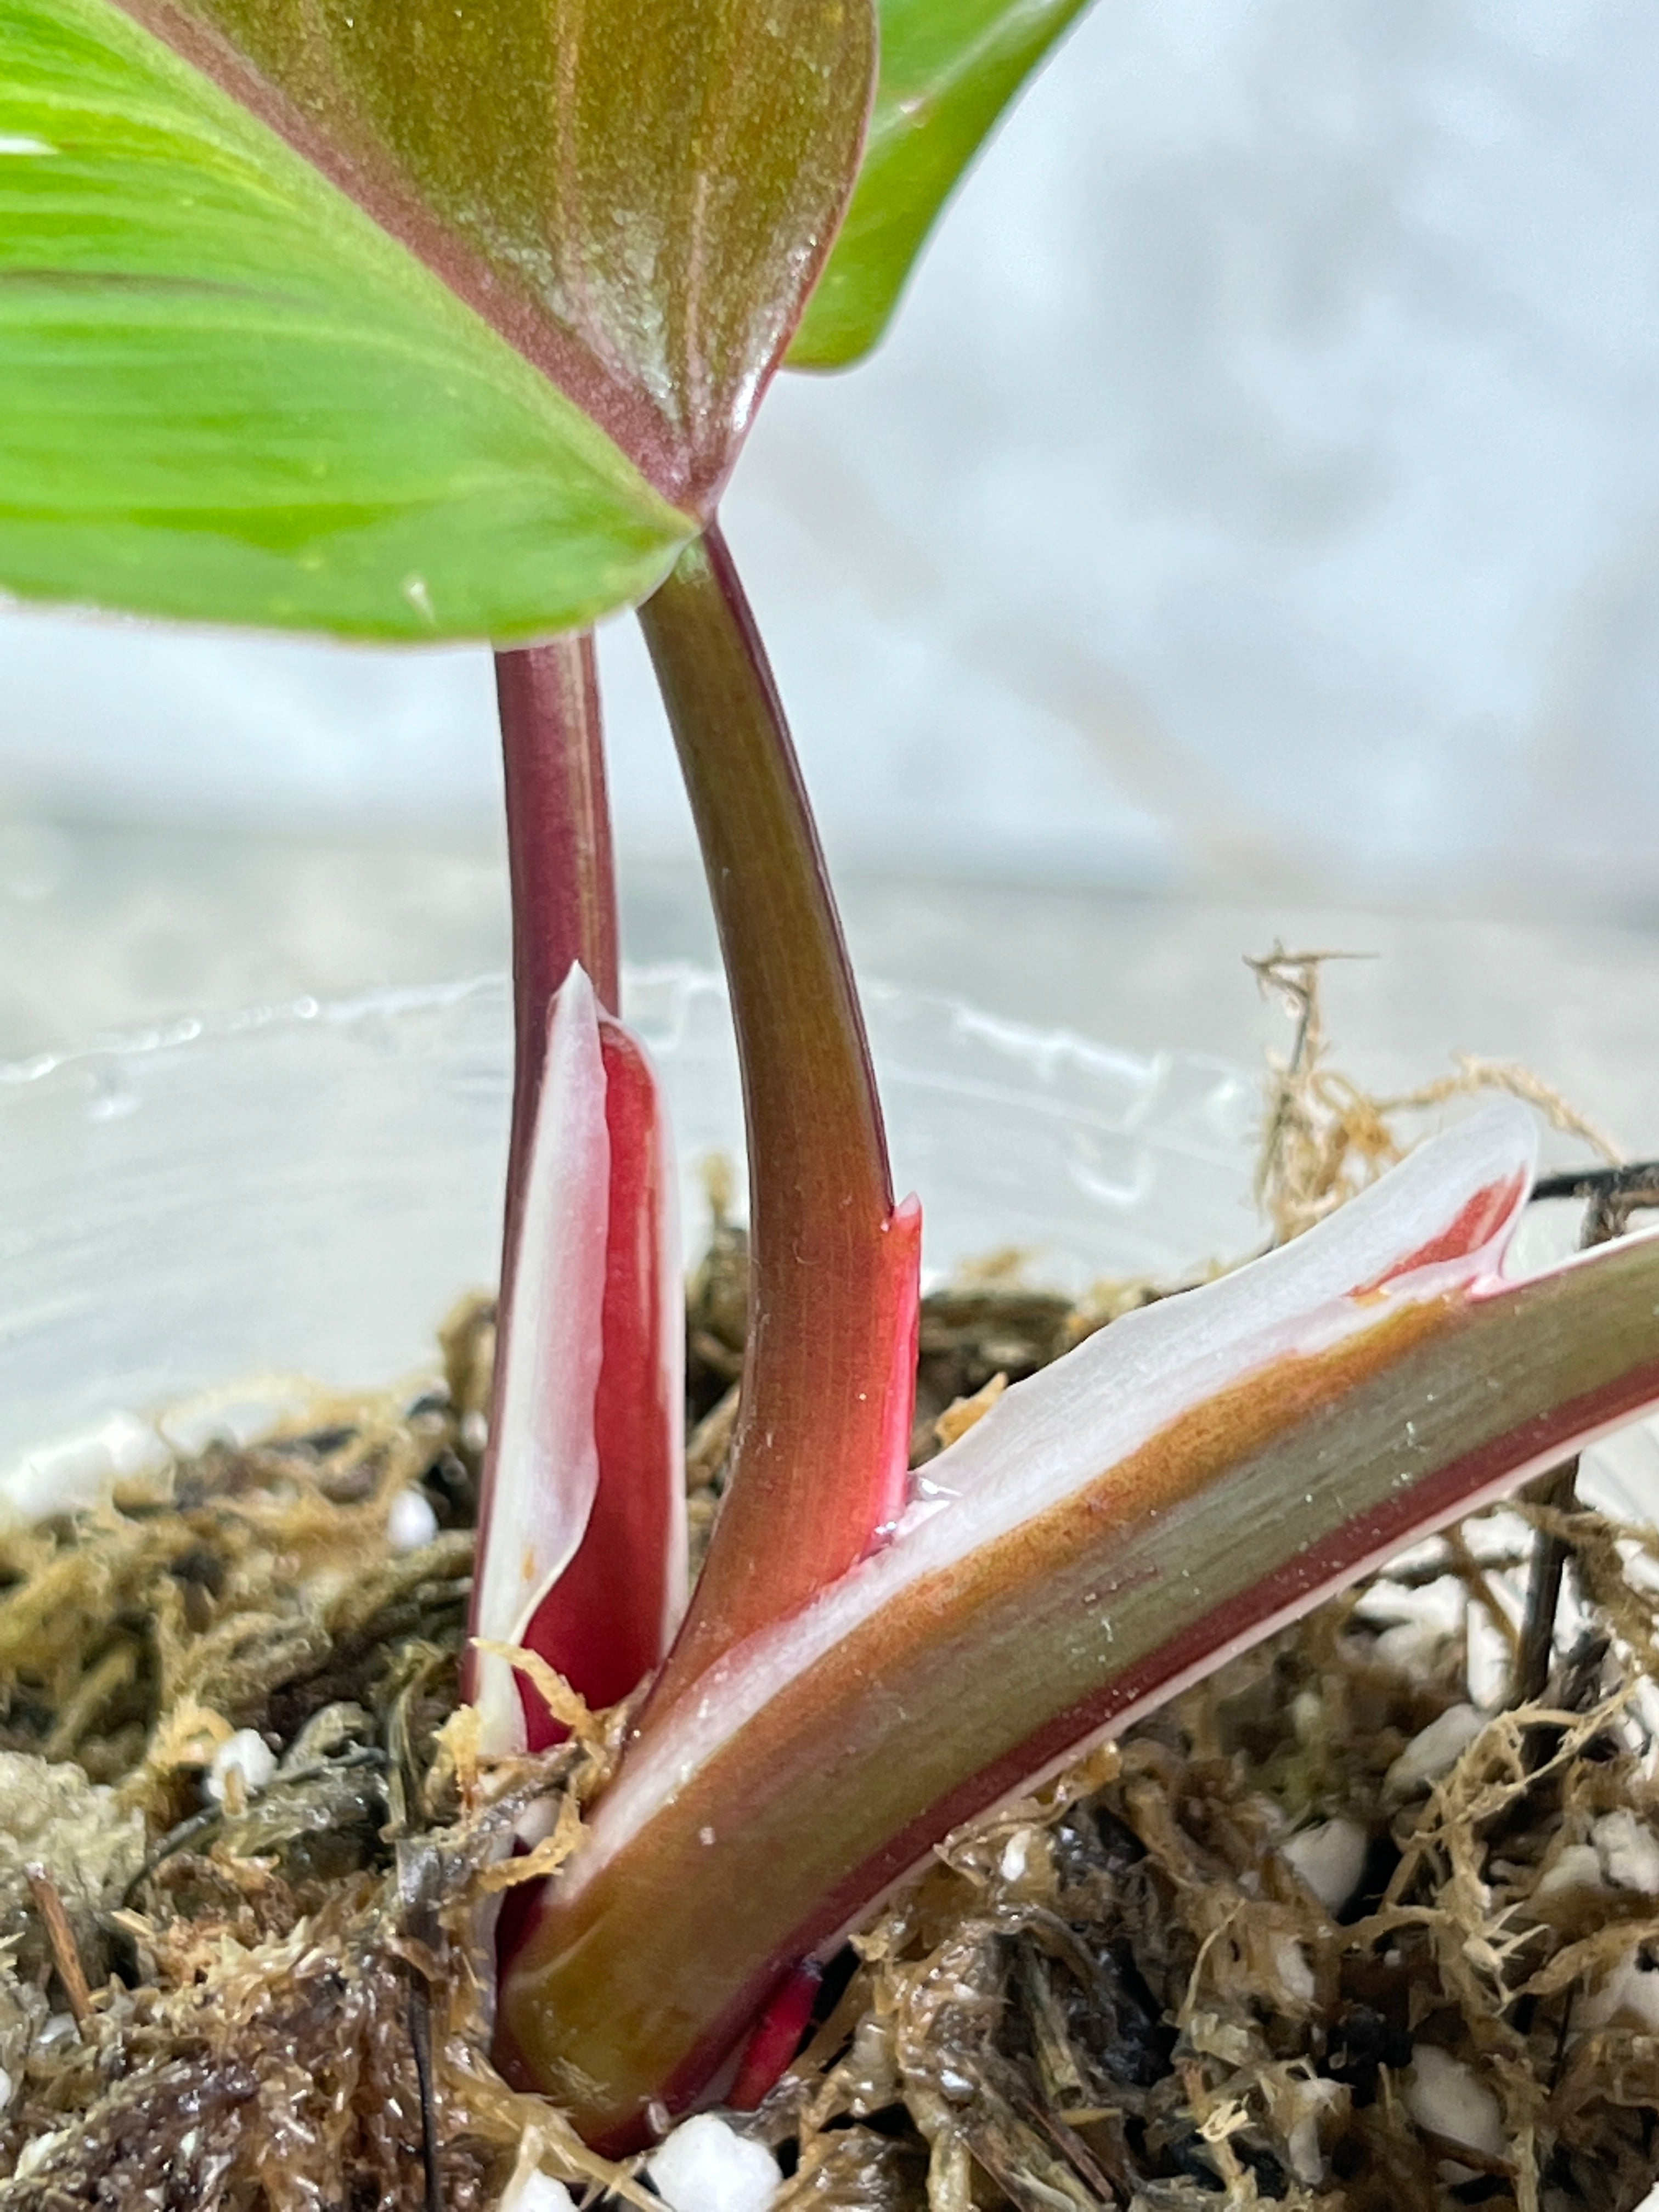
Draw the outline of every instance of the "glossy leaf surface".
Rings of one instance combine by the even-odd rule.
[[[1408,1542],[1659,1401],[1659,1237],[1630,1239],[1522,1284],[1498,1284],[1495,1264],[1525,1189],[1528,1132],[1502,1110],[1441,1141],[1297,1243],[1216,1283],[1127,1316],[1006,1395],[965,1438],[927,1468],[923,1492],[891,1543],[791,1620],[734,1650],[622,1770],[502,1988],[503,2061],[570,2101],[590,2140],[617,2146],[637,2138],[648,2103],[692,2100],[799,1959],[825,1948],[951,1827],[1028,1783]]]
[[[787,358],[792,367],[825,368],[849,365],[871,350],[883,336],[914,264],[951,192],[1022,86],[1088,0],[881,0],[881,76],[864,161],[847,220]]]
[[[138,612],[390,638],[529,635],[582,622],[648,589],[691,526],[589,420],[410,256],[263,126],[104,0],[0,0],[0,588],[26,597],[95,603]]]
[[[124,0],[128,9],[266,118],[588,411],[670,501],[708,511],[825,256],[856,172],[876,61],[872,0]]]

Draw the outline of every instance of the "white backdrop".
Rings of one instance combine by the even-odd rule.
[[[888,348],[851,378],[781,381],[730,496],[727,523],[774,645],[832,848],[867,864],[1136,884],[1259,883],[1380,891],[1553,878],[1614,898],[1659,892],[1659,9],[1634,0],[1102,0],[1000,137],[946,222]],[[497,784],[482,654],[350,653],[289,641],[193,636],[15,611],[0,617],[0,799],[49,811],[485,823]],[[690,836],[630,629],[607,643],[622,833],[636,853],[684,851]]]

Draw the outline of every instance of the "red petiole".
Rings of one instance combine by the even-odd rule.
[[[730,984],[742,1071],[750,1173],[751,1311],[727,1495],[687,1620],[646,1710],[647,1734],[708,1668],[741,1639],[792,1613],[870,1552],[904,1504],[919,1307],[921,1211],[913,1200],[895,1208],[881,1115],[857,996],[819,846],[775,683],[725,543],[716,528],[688,550],[641,615],[673,730],[700,838]]]

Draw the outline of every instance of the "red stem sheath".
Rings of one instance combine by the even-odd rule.
[[[741,2112],[756,2110],[794,2059],[809,2022],[823,1979],[823,1969],[816,1960],[805,1960],[790,1971],[767,2005],[744,2051],[726,2100],[732,2109]]]
[[[857,997],[804,786],[771,672],[724,540],[712,527],[641,611],[696,823],[728,976],[742,1069],[750,1180],[751,1315],[731,1478],[702,1579],[643,1719],[645,1733],[713,1662],[744,1637],[798,1608],[866,1554],[903,1505],[912,1398],[921,1219],[914,1206],[895,1212],[881,1116]]]
[[[672,1513],[679,1434],[678,1408],[668,1401],[679,1373],[662,1337],[670,1311],[659,1221],[673,1163],[665,1155],[654,1079],[637,1042],[618,1021],[601,1016],[600,1044],[606,1075],[605,1117],[611,1144],[609,1229],[602,1319],[603,1355],[594,1406],[594,1437],[599,1473],[592,1508],[580,1547],[533,1616],[524,1640],[599,1708],[619,1703],[657,1666],[682,1593],[685,1563]],[[529,1750],[540,1750],[565,1736],[532,1684],[520,1683]]]
[[[592,633],[580,633],[528,648],[499,651],[495,657],[498,714],[502,743],[513,934],[514,1056],[491,1426],[481,1499],[479,1557],[484,1556],[492,1503],[512,1291],[518,1265],[522,1206],[555,997],[574,963],[586,969],[601,1006],[615,1013],[619,1007],[619,927],[595,651]],[[470,1656],[463,1665],[463,1687],[472,1695],[474,1670]]]

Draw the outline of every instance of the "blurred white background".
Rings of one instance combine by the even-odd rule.
[[[1627,1050],[1625,1012],[1659,968],[1643,931],[1659,881],[1659,10],[1628,0],[1101,0],[1014,114],[948,216],[884,350],[850,377],[780,380],[729,496],[727,525],[771,642],[861,949],[888,971],[1108,1030],[1215,1028],[1222,994],[1188,987],[1224,959],[1225,1005],[1249,1006],[1232,957],[1300,921],[1358,943],[1419,947],[1394,980],[1435,1035],[1492,1049],[1480,1009],[1532,1004],[1547,982],[1535,948],[1556,946]],[[17,925],[0,982],[0,1044],[11,1050],[149,1006],[489,965],[504,945],[488,664],[481,653],[366,653],[14,612],[0,617],[0,886]],[[630,624],[608,633],[615,788],[638,951],[702,947],[689,824]],[[1503,916],[1498,940],[1423,915]]]

